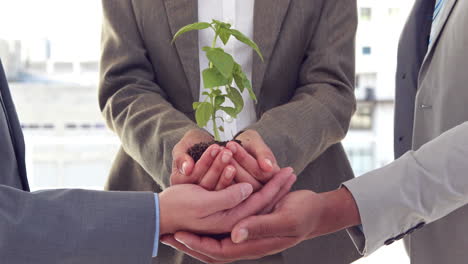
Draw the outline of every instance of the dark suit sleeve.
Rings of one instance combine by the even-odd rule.
[[[189,129],[198,129],[198,126],[182,113],[174,108],[168,101],[165,91],[160,87],[155,79],[153,66],[147,57],[147,53],[136,20],[131,1],[127,0],[103,0],[104,21],[103,21],[101,66],[99,100],[101,109],[109,127],[119,136],[124,150],[129,155],[145,169],[163,188],[168,186],[172,164],[172,149]]]
[[[335,0],[328,0],[323,3],[320,21],[315,31],[299,74],[299,86],[290,102],[265,112],[259,121],[250,128],[259,132],[272,150],[281,166],[292,166],[295,170],[299,174],[313,161],[331,146],[341,141],[346,135],[356,105],[354,93],[355,47],[354,42],[357,23],[356,0],[339,1]]]
[[[97,264],[110,263],[117,264],[140,263],[150,263],[153,248],[155,229],[155,216],[154,195],[150,193],[114,192],[107,192],[76,190],[65,190],[43,191],[31,193],[0,185],[0,259],[2,263],[16,264],[31,263],[78,263]]]

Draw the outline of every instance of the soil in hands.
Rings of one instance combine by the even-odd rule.
[[[223,147],[226,147],[227,143],[231,142],[229,141],[220,142],[216,141],[211,141],[213,142],[207,142],[199,143],[190,148],[187,153],[191,156],[195,163],[200,159],[203,154],[211,145],[216,144]],[[231,140],[233,141],[241,145],[242,145],[241,141],[237,140]]]

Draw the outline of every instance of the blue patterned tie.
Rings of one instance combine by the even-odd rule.
[[[431,32],[429,40],[429,45],[434,40],[435,34],[436,29],[439,28],[439,23],[441,23],[440,19],[443,8],[446,0],[437,0],[435,6],[435,8],[432,20],[433,20],[432,25]]]

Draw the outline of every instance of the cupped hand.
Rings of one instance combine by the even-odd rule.
[[[279,171],[279,167],[273,153],[269,147],[268,147],[259,133],[253,130],[247,130],[235,138],[242,142],[242,146],[235,142],[231,142],[226,146],[234,153],[234,158],[241,167],[245,169],[248,173],[256,178],[259,182],[265,183],[269,181],[273,175]]]
[[[171,181],[179,181],[183,182],[185,178],[191,177],[195,164],[191,156],[187,154],[188,150],[195,145],[202,142],[209,142],[213,141],[213,137],[206,131],[201,129],[192,129],[187,132],[184,136],[174,147],[172,151],[172,156],[173,160],[172,165]]]

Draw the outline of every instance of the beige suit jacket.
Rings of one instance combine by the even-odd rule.
[[[342,182],[354,177],[340,142],[346,134],[355,106],[353,89],[354,79],[354,42],[357,20],[355,0],[256,0],[254,12],[254,38],[264,55],[264,64],[254,55],[253,68],[253,88],[259,100],[256,111],[260,120],[251,127],[259,132],[273,151],[281,166],[292,166],[300,176],[294,188],[309,189],[319,192],[335,189]],[[200,79],[197,32],[186,34],[171,45],[172,35],[183,26],[197,21],[197,0],[103,0],[104,20],[102,45],[101,78],[99,97],[100,106],[108,125],[121,138],[122,148],[116,159],[109,178],[108,189],[115,190],[160,191],[169,185],[173,147],[188,130],[196,128],[192,102],[198,100]],[[343,232],[303,243],[281,254],[261,260],[242,263],[309,263],[314,260],[318,263],[349,263],[357,258],[358,254],[348,236]],[[155,263],[198,263],[190,258],[163,246]]]
[[[411,146],[412,150],[387,167],[367,174],[345,184],[350,189],[357,201],[361,215],[365,237],[356,230],[351,230],[355,241],[362,252],[368,255],[381,246],[406,237],[406,243],[412,264],[468,264],[468,207],[460,207],[468,203],[468,122],[468,64],[468,32],[466,28],[468,24],[468,2],[461,0],[446,0],[444,10],[440,15],[443,22],[435,31],[436,37],[429,46],[427,44],[435,1],[417,0],[411,16],[403,33],[400,45],[397,79],[397,95],[395,143],[397,157]]]

